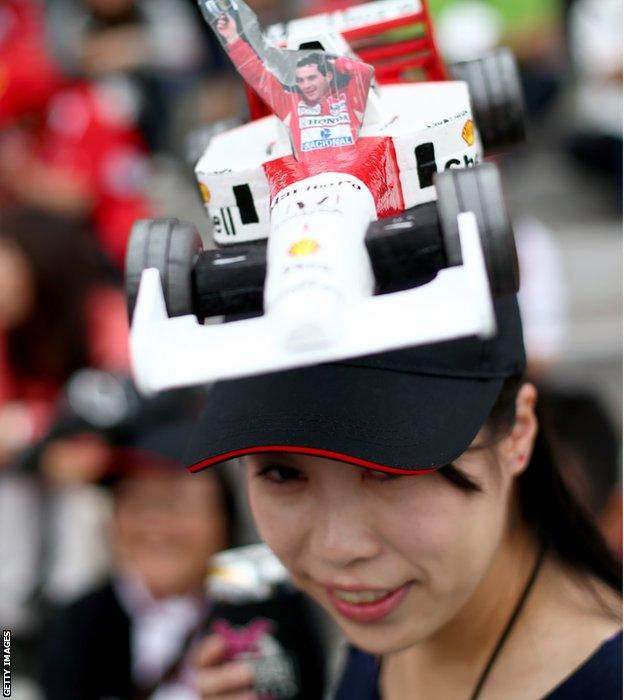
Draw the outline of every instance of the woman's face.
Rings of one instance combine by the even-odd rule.
[[[128,564],[140,574],[153,595],[160,597],[194,592],[201,585],[206,574],[208,557],[227,546],[227,527],[221,489],[216,479],[207,473],[207,478],[191,479],[185,474],[152,474],[123,480],[118,486],[115,501],[114,533],[118,554],[122,562]]]
[[[297,584],[328,611],[353,643],[377,655],[403,649],[435,634],[459,613],[483,578],[505,533],[512,479],[499,468],[498,447],[469,449],[453,464],[480,486],[481,492],[465,492],[437,473],[413,476],[393,476],[321,458],[287,454],[265,454],[247,458],[248,489],[251,507],[262,537],[289,570]]]

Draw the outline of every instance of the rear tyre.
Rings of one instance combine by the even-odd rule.
[[[457,215],[463,212],[472,211],[476,217],[483,249],[488,276],[493,297],[497,298],[516,293],[519,288],[519,272],[517,255],[513,231],[504,200],[500,176],[497,167],[490,163],[484,163],[473,168],[448,170],[435,176],[435,183],[438,196],[437,205],[441,232],[448,266],[460,265],[462,261]]]
[[[159,271],[167,310],[169,317],[185,315],[194,313],[192,274],[194,262],[202,250],[202,242],[197,230],[192,224],[173,219],[140,220],[135,223],[130,236],[126,258],[126,280],[125,287],[129,318],[132,320],[142,272],[149,268],[155,268]]]
[[[495,50],[479,58],[453,64],[450,68],[451,75],[456,79],[466,82],[469,88],[472,109],[485,151],[501,150],[526,140],[526,126],[523,95],[520,77],[515,57],[511,51],[503,48]]]

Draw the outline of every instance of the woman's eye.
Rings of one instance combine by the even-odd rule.
[[[274,483],[280,484],[292,482],[303,479],[303,475],[301,471],[293,467],[281,465],[268,465],[258,470],[256,476],[267,480]]]
[[[386,482],[395,481],[401,478],[401,475],[367,469],[364,472],[364,477],[373,481]]]

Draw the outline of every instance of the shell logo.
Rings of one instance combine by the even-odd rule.
[[[298,257],[310,255],[316,252],[320,249],[320,244],[316,241],[312,239],[301,239],[290,246],[288,254],[293,257]]]
[[[209,189],[205,184],[201,183],[199,183],[199,188],[202,199],[205,204],[209,204],[211,197],[211,193]]]
[[[474,122],[471,120],[467,120],[463,128],[461,135],[464,141],[470,146],[474,145],[475,139]]]

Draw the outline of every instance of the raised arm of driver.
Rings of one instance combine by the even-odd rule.
[[[283,118],[290,108],[291,102],[291,96],[280,81],[262,61],[251,46],[244,39],[240,38],[226,45],[226,49],[233,63],[237,70],[245,80],[269,106],[278,117]]]
[[[352,99],[356,99],[358,104],[353,104],[354,107],[362,109],[365,107],[368,94],[374,74],[374,68],[369,64],[357,59],[346,56],[339,56],[333,60],[334,65],[336,70],[340,73],[350,76],[352,82],[357,82],[357,90],[353,85],[349,91],[352,95]]]
[[[234,18],[229,13],[225,13],[219,17],[216,23],[216,30],[225,42],[227,44],[235,42],[239,37],[238,29]]]
[[[199,645],[196,655],[196,663],[197,673],[196,677],[197,689],[202,700],[258,700],[258,696],[253,690],[253,669],[248,663],[225,660],[226,650],[226,643],[217,635],[211,635],[203,640]]]
[[[358,75],[362,77],[371,80],[374,72],[373,66],[361,60],[347,56],[339,56],[332,60],[337,70],[342,73],[353,76]]]

